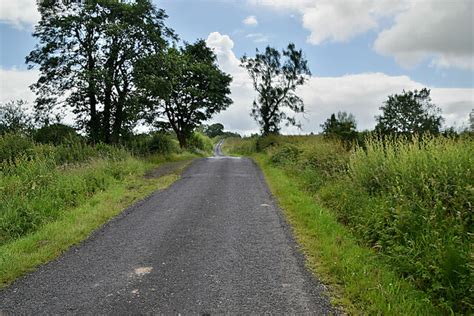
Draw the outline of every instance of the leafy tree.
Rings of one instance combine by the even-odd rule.
[[[377,119],[376,131],[382,134],[392,134],[405,135],[418,134],[420,135],[425,133],[438,134],[443,120],[440,114],[440,109],[431,102],[430,93],[429,89],[424,88],[421,90],[405,91],[401,94],[390,95],[381,108],[379,109],[383,111],[382,115],[374,117]]]
[[[26,112],[25,106],[28,102],[21,100],[17,100],[15,101],[11,101],[4,104],[0,104],[0,134],[12,133],[29,132],[33,127],[33,120],[31,115]]]
[[[328,137],[334,137],[339,138],[344,141],[349,142],[356,140],[357,134],[356,127],[357,127],[355,118],[353,114],[345,112],[338,112],[337,115],[333,114],[320,126],[323,128],[323,134]]]
[[[231,77],[223,72],[218,68],[215,55],[202,39],[193,44],[186,44],[181,48],[169,48],[165,53],[157,54],[143,59],[137,66],[135,77],[138,85],[146,97],[146,102],[149,106],[149,112],[146,116],[148,121],[157,127],[166,129],[171,128],[176,134],[182,148],[187,146],[187,142],[193,134],[193,130],[203,122],[209,119],[215,114],[227,108],[233,101],[229,98]]]
[[[211,138],[225,134],[224,133],[224,125],[220,123],[216,123],[208,126],[207,127],[204,132],[207,136]]]
[[[38,1],[41,18],[33,34],[40,42],[26,59],[30,66],[39,65],[40,79],[31,87],[38,95],[35,107],[38,112],[50,112],[54,108],[61,105],[71,108],[76,115],[79,126],[86,129],[92,141],[117,142],[119,137],[127,130],[131,130],[136,122],[140,104],[137,100],[131,76],[133,72],[133,65],[140,58],[160,51],[167,45],[166,38],[173,37],[173,32],[164,25],[165,14],[163,10],[156,9],[150,0],[138,0],[131,2],[103,0],[88,0],[84,1]]]
[[[58,123],[45,126],[37,130],[34,135],[34,141],[41,143],[59,145],[67,140],[80,137],[75,130],[75,129],[70,126],[64,124]]]
[[[247,70],[253,82],[254,87],[258,94],[257,100],[254,100],[251,115],[259,124],[263,135],[276,134],[280,131],[280,123],[285,120],[287,125],[301,126],[294,116],[289,116],[285,110],[288,109],[296,113],[304,112],[304,105],[302,99],[296,95],[295,91],[297,87],[304,84],[307,78],[311,73],[301,50],[295,50],[295,44],[291,43],[281,53],[277,50],[271,47],[267,47],[264,53],[259,53],[258,48],[255,58],[250,58],[244,55],[241,60],[242,66]]]

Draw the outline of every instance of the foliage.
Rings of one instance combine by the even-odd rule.
[[[141,104],[137,99],[132,79],[133,65],[136,60],[146,55],[160,51],[167,45],[166,38],[174,36],[172,31],[164,25],[165,14],[163,10],[157,10],[149,0],[127,1],[92,0],[88,1],[39,1],[39,8],[41,19],[35,28],[33,35],[39,42],[36,48],[28,55],[27,60],[31,67],[39,65],[40,76],[33,89],[38,96],[35,105],[38,115],[46,126],[49,122],[49,114],[60,105],[68,106],[76,115],[76,120],[81,128],[85,128],[91,139],[95,142],[117,143],[120,137],[128,132],[134,127]]]
[[[170,137],[170,136],[163,133],[155,133],[147,143],[148,153],[153,154],[169,154],[173,152],[177,151],[176,145]]]
[[[320,126],[323,128],[323,134],[328,137],[338,138],[347,143],[352,143],[357,139],[356,122],[355,117],[351,113],[343,112],[338,112],[337,115],[333,114]]]
[[[71,207],[76,206],[95,193],[102,190],[130,173],[136,172],[137,162],[122,150],[105,145],[92,147],[79,142],[64,144],[57,147],[46,145],[35,145],[30,141],[27,149],[0,163],[0,245],[36,230],[45,223],[55,220],[66,210]],[[0,137],[0,152],[12,150],[12,140],[20,141],[22,136],[7,135]]]
[[[220,70],[217,64],[216,56],[202,39],[193,44],[187,44],[181,48],[170,48],[165,52],[142,59],[138,65],[135,73],[137,84],[142,90],[150,107],[147,117],[155,126],[162,128],[171,128],[177,135],[181,148],[185,147],[195,128],[215,114],[227,108],[233,101],[229,98],[231,77]]]
[[[0,164],[9,161],[14,161],[17,157],[25,155],[32,151],[34,146],[34,142],[28,137],[22,134],[8,133],[9,134],[0,135]]]
[[[27,102],[22,100],[18,100],[14,101],[11,101],[4,104],[0,104],[0,135],[8,133],[28,133],[33,127],[33,120],[31,116],[24,107],[27,105]]]
[[[301,188],[309,195],[317,195],[317,201],[328,208],[337,219],[349,229],[360,244],[372,249],[401,277],[411,282],[414,286],[428,294],[432,301],[443,311],[468,314],[472,312],[474,299],[471,290],[474,279],[472,260],[473,209],[474,200],[473,181],[473,168],[474,146],[472,138],[468,137],[454,139],[442,136],[404,139],[400,137],[379,139],[372,136],[365,141],[365,147],[359,147],[349,152],[337,140],[311,136],[279,136],[272,139],[258,142],[273,145],[265,146],[263,151],[273,164],[297,180]],[[255,139],[234,139],[224,146],[236,152],[256,153]]]
[[[286,120],[286,125],[295,125],[299,126],[299,124],[293,116],[289,116],[285,110],[288,109],[296,113],[304,112],[304,105],[302,99],[296,95],[295,91],[297,87],[305,83],[307,76],[311,74],[307,64],[307,60],[304,58],[302,50],[296,50],[294,44],[290,43],[287,48],[281,52],[271,47],[267,47],[264,53],[259,53],[258,49],[254,58],[250,58],[246,56],[241,58],[242,65],[248,72],[253,82],[254,88],[258,94],[258,98],[254,101],[251,115],[257,122],[260,126],[263,135],[278,134],[281,122]],[[286,58],[283,62],[281,59],[282,55]]]
[[[340,224],[330,210],[323,207],[313,199],[313,195],[302,185],[302,178],[307,178],[301,173],[288,173],[280,165],[276,166],[269,160],[267,155],[258,154],[252,156],[262,168],[273,195],[277,198],[279,204],[284,211],[287,219],[290,223],[301,250],[305,254],[306,266],[315,271],[330,292],[333,305],[343,306],[343,314],[354,315],[435,315],[439,313],[426,294],[414,288],[409,281],[399,277],[391,266],[385,263],[372,249],[362,246],[346,227]]]
[[[74,138],[80,138],[80,134],[79,136],[73,127],[59,123],[56,123],[51,125],[45,126],[35,131],[34,136],[34,140],[39,143],[48,144],[58,145],[65,142],[69,139]]]
[[[188,147],[191,149],[204,152],[211,152],[213,149],[213,144],[210,138],[200,133],[196,132],[194,132],[190,138],[189,140]]]
[[[424,88],[423,90],[405,91],[398,95],[390,95],[384,105],[379,109],[383,111],[381,116],[376,116],[377,123],[376,130],[380,133],[385,135],[390,134],[404,135],[406,136],[416,134],[421,135],[427,133],[434,135],[439,134],[440,129],[443,118],[439,115],[440,111],[438,107],[431,103],[430,93],[429,89]]]
[[[213,138],[217,136],[220,136],[224,134],[224,125],[220,123],[216,123],[210,125],[205,128],[204,132],[208,137]]]

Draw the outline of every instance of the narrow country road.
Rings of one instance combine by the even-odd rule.
[[[301,313],[324,314],[334,313],[323,288],[304,267],[304,260],[291,236],[289,228],[272,198],[259,168],[250,159],[223,157],[219,144],[216,148],[214,157],[196,160],[170,188],[157,192],[127,210],[93,234],[89,239],[68,251],[58,259],[43,266],[0,292],[0,314],[39,314],[90,313],[94,314],[155,313],[207,314],[220,313]]]

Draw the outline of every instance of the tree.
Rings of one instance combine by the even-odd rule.
[[[149,106],[149,110],[146,116],[149,122],[160,128],[171,128],[176,134],[181,147],[185,147],[195,128],[215,114],[227,108],[233,101],[227,96],[231,93],[229,86],[232,78],[218,68],[215,55],[203,40],[199,40],[194,44],[186,44],[180,48],[170,48],[163,53],[144,58],[137,65],[135,77],[137,85],[146,97],[146,102]]]
[[[422,90],[406,91],[399,95],[395,94],[388,97],[388,99],[380,109],[383,113],[379,116],[375,117],[377,122],[376,131],[382,134],[411,135],[416,134],[421,135],[425,133],[438,134],[440,130],[443,119],[440,113],[440,109],[431,102],[430,93],[429,89],[423,88]]]
[[[220,123],[216,123],[208,126],[206,128],[204,131],[204,132],[207,136],[211,138],[225,134],[224,133],[224,125]]]
[[[17,100],[15,101],[11,101],[4,104],[0,104],[0,135],[7,133],[11,133],[28,132],[33,128],[33,120],[30,114],[26,112],[24,106],[28,103],[22,100]]]
[[[55,123],[50,125],[45,126],[37,130],[34,134],[34,140],[39,143],[47,144],[51,144],[58,145],[63,143],[66,141],[74,139],[80,139],[80,135],[75,131],[75,129],[70,126],[63,124],[59,123]]]
[[[287,48],[281,52],[271,47],[267,47],[264,53],[259,53],[258,48],[255,58],[250,58],[244,55],[241,60],[241,66],[247,70],[253,82],[254,88],[258,94],[258,98],[254,100],[251,115],[257,122],[260,125],[263,135],[276,134],[280,131],[280,122],[286,121],[286,125],[290,125],[301,126],[294,116],[289,116],[285,110],[288,109],[296,113],[304,112],[304,104],[301,98],[296,95],[295,91],[297,87],[304,84],[307,78],[311,73],[301,50],[296,50],[294,44],[290,43]],[[282,54],[285,59],[282,62]]]
[[[355,118],[353,114],[345,112],[338,112],[337,115],[333,114],[320,126],[323,128],[323,134],[328,137],[335,137],[347,142],[352,142],[357,138],[357,134],[356,127],[357,127]]]
[[[41,18],[33,34],[40,42],[27,57],[26,61],[30,66],[39,65],[40,77],[32,87],[33,91],[37,93],[36,108],[37,112],[48,112],[61,105],[71,108],[76,115],[79,127],[84,128],[93,141],[117,142],[122,133],[133,128],[140,105],[137,101],[131,76],[135,62],[146,55],[152,54],[162,50],[167,44],[166,38],[173,37],[173,31],[164,26],[165,12],[155,8],[150,0],[138,0],[131,2],[103,0],[89,0],[85,1],[38,1]]]

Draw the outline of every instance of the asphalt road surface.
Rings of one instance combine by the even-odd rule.
[[[47,264],[0,292],[0,313],[53,314],[75,313],[84,314],[164,313],[199,314],[230,313],[298,313],[327,314],[336,313],[331,307],[324,288],[304,267],[304,258],[299,252],[281,212],[273,200],[260,170],[250,159],[223,157],[218,144],[214,157],[196,160],[170,188],[155,193],[127,210],[104,226],[77,247],[73,247],[58,259]]]

